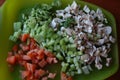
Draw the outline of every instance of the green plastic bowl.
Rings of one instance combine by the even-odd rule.
[[[30,8],[35,6],[36,4],[40,4],[45,3],[49,4],[54,0],[6,0],[6,1],[2,7],[0,9],[0,80],[21,80],[20,78],[19,67],[14,67],[17,69],[13,72],[10,72],[10,71],[6,62],[7,52],[11,50],[11,48],[14,43],[13,43],[8,39],[11,33],[12,35],[13,31],[13,23],[16,21],[20,20],[20,16],[22,12],[29,12],[29,10]],[[103,80],[109,77],[115,73],[118,69],[119,64],[118,61],[118,49],[117,42],[114,44],[113,44],[111,52],[108,54],[113,58],[112,63],[110,67],[103,67],[102,71],[101,69],[100,71],[95,68],[89,75],[84,75],[84,74],[76,76],[72,79],[77,80]],[[117,40],[116,27],[116,23],[114,18],[112,14],[109,12],[101,8],[103,12],[107,18],[109,22],[109,25],[111,25],[113,30],[112,33],[112,34]],[[95,10],[100,7],[97,6],[83,1],[79,1],[77,0],[76,2],[81,5],[82,8],[84,5],[88,5],[90,8]],[[55,71],[59,73],[60,69],[60,64],[56,64],[55,66],[50,66],[48,67],[51,71]],[[73,2],[73,0],[62,0],[62,5],[61,9],[65,7]],[[60,76],[57,76],[55,80],[60,80]]]

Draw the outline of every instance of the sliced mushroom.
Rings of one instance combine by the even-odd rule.
[[[113,29],[109,26],[105,27],[104,28],[105,34],[109,35],[110,33],[111,35],[112,30]]]

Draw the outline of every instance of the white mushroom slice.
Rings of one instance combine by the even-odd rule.
[[[109,26],[105,27],[104,26],[104,30],[107,35],[111,34],[112,30],[113,29]]]
[[[61,27],[60,29],[61,31],[65,31],[65,27]]]
[[[92,9],[90,12],[90,15],[94,15],[95,13],[94,9],[93,11]]]
[[[79,35],[78,33],[79,39],[83,39],[85,34],[82,32],[80,32]]]
[[[102,51],[105,51],[106,47],[106,46],[103,45],[101,48]]]
[[[59,17],[64,17],[64,13],[57,13],[56,16]]]
[[[103,22],[104,21],[104,17],[101,9],[98,8],[96,12],[98,19],[99,20]]]
[[[107,56],[108,58],[107,50],[108,49],[105,50],[100,54],[101,56],[106,58]]]
[[[80,16],[75,16],[75,20],[78,24],[78,26],[81,18],[83,18],[79,15]]]
[[[84,51],[85,49],[85,47],[83,46],[81,46],[77,48],[81,51]]]
[[[76,10],[78,6],[76,2],[74,0],[71,6],[72,9],[75,10]]]
[[[96,56],[100,56],[100,52],[98,48],[97,49],[94,55]]]
[[[111,44],[109,42],[107,45],[108,50],[110,48]]]
[[[99,39],[98,41],[98,45],[100,45],[104,44],[105,40],[106,39]]]
[[[106,66],[109,67],[110,65],[110,61],[111,63],[112,58],[106,58]]]
[[[99,28],[103,27],[105,25],[102,23],[100,23],[96,26]]]
[[[62,20],[58,18],[54,18],[51,23],[51,26],[54,28],[58,27],[59,23],[60,23],[64,20]]]
[[[66,13],[63,18],[65,19],[70,17],[73,16],[69,13]]]
[[[96,65],[97,64],[100,62],[102,62],[101,57],[100,56],[96,56],[95,61]]]
[[[57,13],[64,13],[66,11],[62,10],[56,10]]]
[[[87,13],[91,12],[90,11],[90,10],[86,4],[83,9],[83,11],[85,11]]]
[[[102,69],[103,65],[102,66],[99,62],[98,64],[95,64],[95,66],[98,70]]]
[[[77,44],[81,44],[81,42],[83,41],[79,40],[78,39]]]
[[[92,33],[92,27],[86,27],[82,30],[88,33]]]
[[[109,36],[109,38],[110,42],[115,43],[115,38],[114,38],[111,36]]]
[[[69,28],[65,29],[65,30],[68,35],[72,35],[72,32],[73,30]]]
[[[54,19],[53,19],[51,23],[52,28],[56,28],[58,24],[59,23],[56,23]]]
[[[68,13],[70,13],[71,7],[69,4],[68,7],[67,6],[64,10]]]

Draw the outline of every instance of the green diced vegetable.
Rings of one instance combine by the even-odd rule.
[[[89,74],[90,73],[87,66],[83,66],[85,67],[82,67],[82,69],[84,73],[85,74]]]
[[[9,40],[16,42],[17,40],[17,38],[11,35],[9,38]]]
[[[62,72],[65,72],[67,69],[69,64],[68,63],[63,62],[61,63],[62,67],[62,70],[61,68]]]
[[[76,68],[74,64],[71,64],[70,67],[71,72],[72,71],[76,69]]]
[[[15,22],[14,25],[14,29],[15,33],[16,31],[21,30],[22,26],[22,23],[20,22]]]
[[[16,32],[15,31],[13,36],[17,38],[19,38],[19,37],[21,33],[21,29],[19,30]]]
[[[56,57],[60,60],[64,60],[63,56],[59,53],[57,53]]]

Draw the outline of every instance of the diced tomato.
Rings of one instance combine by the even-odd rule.
[[[30,42],[36,43],[36,41],[32,38],[30,38]]]
[[[53,55],[50,51],[45,50],[45,55],[49,57],[54,57],[54,53]]]
[[[31,59],[32,61],[32,63],[37,64],[39,63],[39,61],[36,57]]]
[[[48,77],[44,77],[40,80],[48,80]]]
[[[61,73],[61,80],[67,80],[67,75],[65,73]]]
[[[29,51],[30,50],[29,46],[24,44],[20,44],[21,49],[24,51]]]
[[[56,74],[57,73],[49,73],[48,78],[53,79],[55,78]]]
[[[23,56],[23,60],[31,60],[31,57],[27,55],[23,55],[22,58]]]
[[[21,61],[23,60],[17,62],[20,64],[20,65],[25,67],[26,68],[27,61]]]
[[[21,71],[22,80],[23,79],[24,79],[30,75],[30,71]]]
[[[44,58],[44,49],[40,49],[38,52],[38,54],[37,58],[40,60]]]
[[[48,56],[46,60],[47,62],[47,63],[51,64],[53,60],[53,58],[49,57]]]
[[[29,43],[30,50],[32,50],[38,48],[37,44],[33,38],[30,39],[30,45]]]
[[[16,57],[14,56],[11,56],[7,57],[6,61],[10,64],[13,65],[16,63]]]
[[[46,63],[45,59],[43,59],[38,63],[41,68],[45,67],[47,65],[47,61]]]
[[[22,59],[21,55],[19,54],[15,54],[16,59],[17,61],[21,61]]]
[[[29,38],[29,34],[22,34],[21,39],[22,42],[24,42]]]
[[[35,71],[36,67],[36,65],[35,64],[27,63],[26,65],[26,69],[31,72],[33,73]]]
[[[21,37],[21,39],[22,43],[18,45],[15,45],[12,50],[12,52],[10,52],[9,51],[8,56],[6,60],[10,65],[11,63],[11,66],[16,63],[17,63],[21,66],[24,67],[25,70],[21,72],[22,78],[25,80],[47,80],[48,78],[53,79],[55,78],[56,74],[57,73],[49,73],[49,71],[46,71],[42,69],[48,64],[46,63],[53,64],[51,63],[56,63],[58,62],[54,55],[55,54],[53,54],[50,52],[44,49],[42,49],[37,45],[36,41],[32,38],[30,38],[28,34],[23,34]],[[28,38],[30,41],[27,45],[26,41]],[[48,77],[46,76],[45,78],[45,75],[48,75]]]
[[[28,56],[32,58],[33,58],[38,55],[36,54],[38,53],[33,52],[28,52],[27,55]]]
[[[18,54],[24,54],[23,50],[21,49],[22,50],[18,50]]]
[[[46,61],[50,64],[53,63],[58,63],[57,59],[52,57],[47,57]]]
[[[58,62],[56,58],[53,58],[53,63],[58,63]]]
[[[35,77],[35,78],[39,78],[44,76],[46,73],[44,70],[40,69],[39,70],[35,70],[35,75],[34,73]]]
[[[69,80],[73,80],[71,76],[70,76],[66,79]]]
[[[66,74],[62,72],[61,75],[61,80],[72,80],[72,77],[71,76],[67,76]]]
[[[13,51],[17,52],[18,50],[18,45],[14,45],[12,49]]]

